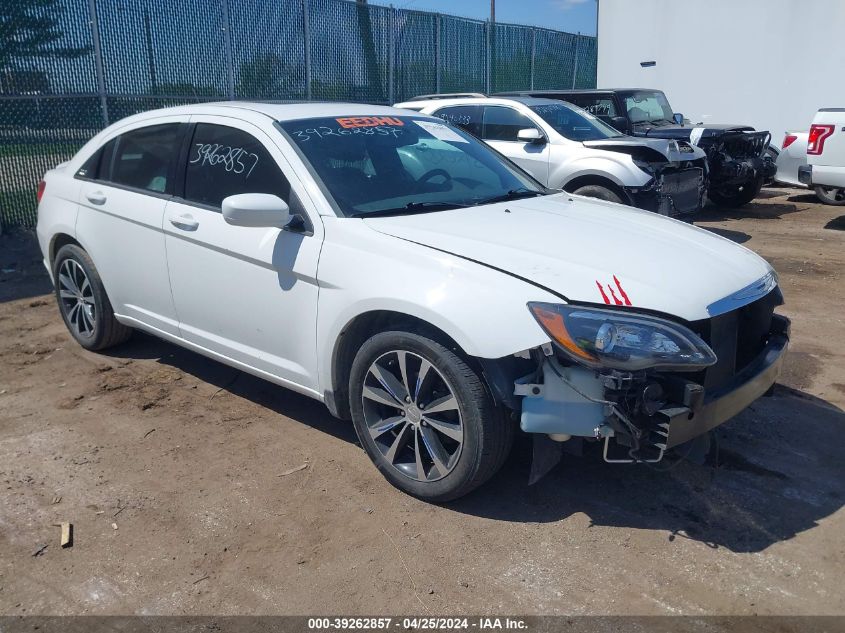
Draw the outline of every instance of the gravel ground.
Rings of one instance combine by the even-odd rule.
[[[777,268],[788,303],[780,310],[793,319],[793,339],[785,373],[772,397],[762,399],[720,430],[720,467],[682,463],[665,473],[645,467],[604,465],[596,454],[568,458],[538,485],[527,487],[529,445],[520,443],[503,471],[477,493],[442,508],[400,494],[381,479],[357,443],[350,425],[331,418],[322,405],[143,334],[106,354],[87,353],[72,341],[62,325],[30,233],[0,237],[0,614],[463,614],[845,614],[845,513],[842,508],[845,476],[845,313],[842,288],[845,269],[845,216],[842,208],[823,206],[800,190],[767,189],[760,200],[739,211],[707,210],[697,223],[760,252]],[[58,522],[74,523],[74,546],[60,549]]]

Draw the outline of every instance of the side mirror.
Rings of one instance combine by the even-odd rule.
[[[621,132],[626,132],[628,129],[628,119],[623,116],[614,116],[610,118],[610,123],[613,127]]]
[[[524,129],[520,129],[517,136],[518,140],[526,143],[539,144],[543,144],[547,141],[545,137],[537,128],[528,128]]]
[[[683,114],[679,113],[674,113],[673,116],[673,121],[678,125],[683,125],[684,119],[684,118]]]
[[[227,223],[234,226],[253,227],[270,227],[283,228],[288,222],[290,218],[290,211],[288,205],[276,195],[256,193],[239,194],[226,197],[222,202],[222,214]]]

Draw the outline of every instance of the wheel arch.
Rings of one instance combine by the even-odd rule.
[[[578,189],[585,186],[602,186],[614,192],[622,201],[632,206],[633,202],[630,196],[620,184],[606,176],[595,174],[586,174],[575,177],[564,184],[563,188],[565,192],[573,193]]]
[[[391,330],[400,330],[428,336],[464,358],[470,358],[452,337],[440,328],[419,317],[392,310],[370,310],[354,317],[341,331],[335,343],[331,360],[331,385],[325,395],[325,401],[332,414],[343,419],[350,419],[349,396],[348,388],[352,364],[357,352],[365,341],[376,333]]]
[[[456,340],[441,328],[420,317],[392,310],[370,310],[356,316],[343,328],[334,346],[331,362],[331,385],[324,395],[326,405],[334,416],[347,420],[351,418],[349,394],[349,384],[352,365],[356,354],[365,341],[379,332],[397,330],[426,336],[446,347],[460,357],[480,375],[489,393],[497,401],[512,406],[513,380],[522,368],[514,369],[517,359],[510,357],[499,359],[486,359],[474,357],[466,352]]]
[[[87,251],[81,243],[74,237],[66,233],[60,232],[52,236],[50,243],[48,255],[51,271],[58,251],[64,246],[70,244],[75,245]]]

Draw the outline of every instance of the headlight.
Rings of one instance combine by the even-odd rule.
[[[540,325],[565,354],[573,360],[592,368],[611,368],[629,371],[652,369],[694,371],[714,364],[718,358],[700,337],[684,326],[667,320],[640,314],[575,306],[532,302],[527,305]]]

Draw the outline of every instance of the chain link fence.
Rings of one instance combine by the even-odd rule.
[[[70,158],[87,139],[109,124],[137,112],[173,105],[225,99],[336,100],[391,104],[425,92],[484,92],[536,88],[595,87],[596,71],[596,38],[532,27],[487,22],[433,13],[337,0],[4,0],[0,5],[0,226],[32,226],[35,222],[35,187],[45,171]]]

